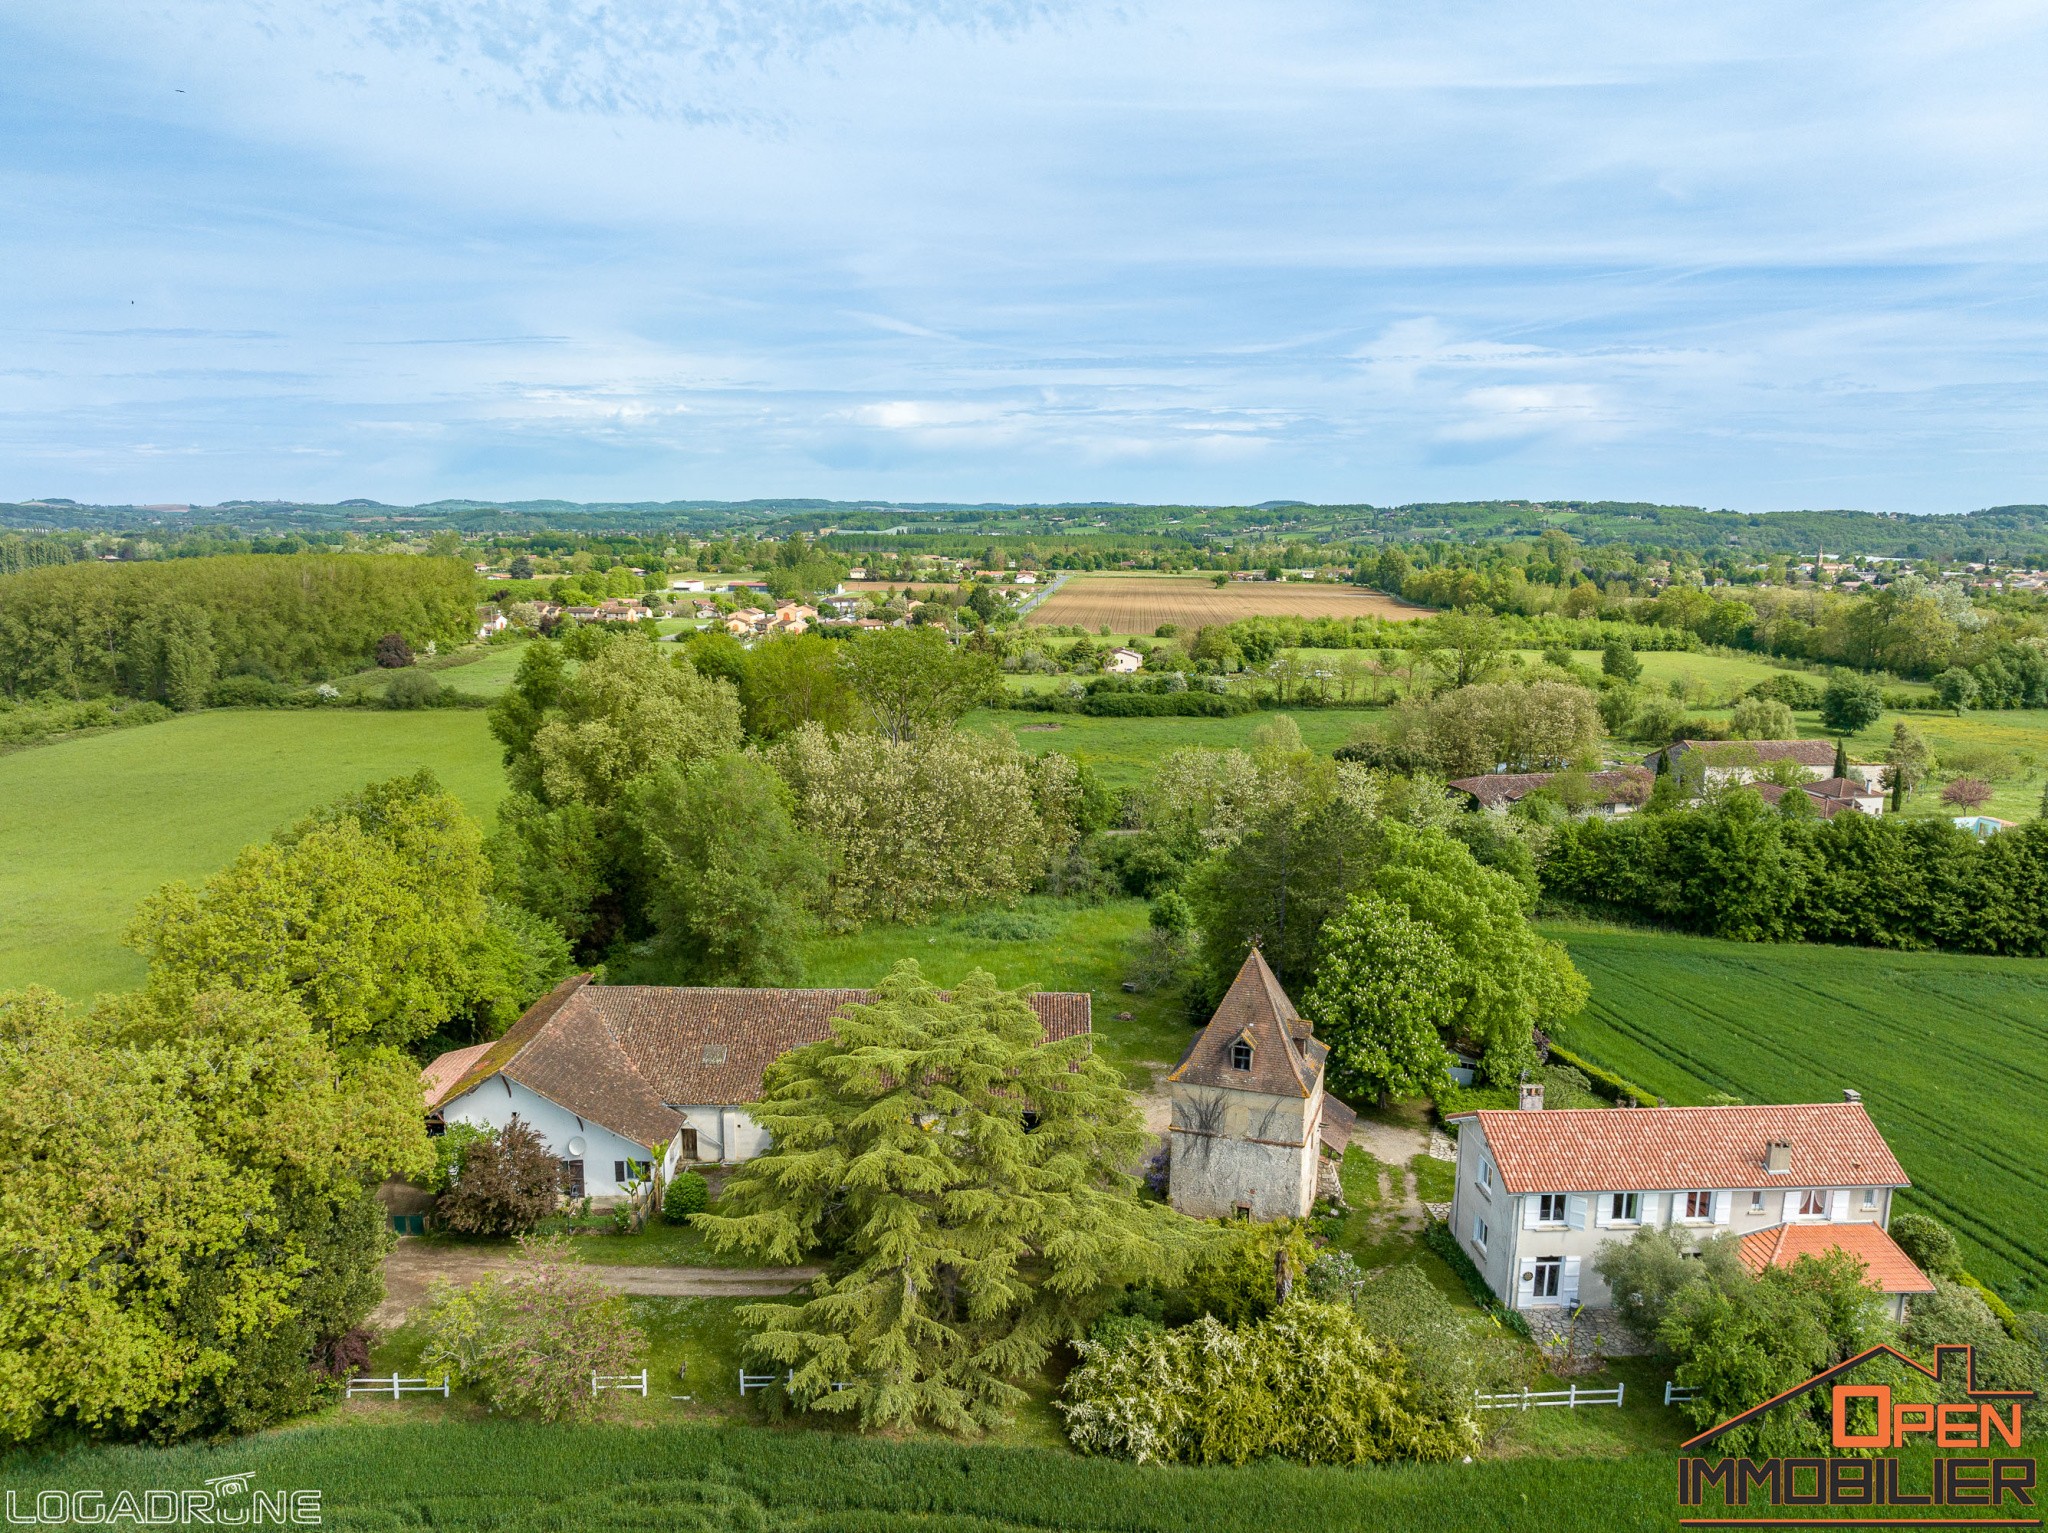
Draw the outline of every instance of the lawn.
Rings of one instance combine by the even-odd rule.
[[[1349,742],[1380,715],[1376,709],[1304,709],[1286,714],[1262,711],[1228,718],[1170,717],[1118,718],[1063,714],[1054,716],[983,709],[968,715],[965,726],[986,731],[1011,730],[1020,748],[1034,755],[1057,749],[1082,759],[1112,790],[1142,786],[1165,753],[1184,746],[1245,747],[1259,726],[1281,715],[1294,719],[1308,748],[1326,754]]]
[[[1696,1103],[1719,1091],[1757,1102],[1838,1101],[1845,1087],[1859,1089],[1915,1185],[1904,1201],[1954,1226],[1977,1276],[2015,1296],[2048,1286],[2048,1161],[2041,1103],[2048,1088],[2048,962],[1796,945],[1751,945],[1661,934],[1556,926],[1545,930],[1564,942],[1593,987],[1587,1011],[1556,1030],[1560,1042],[1677,1103]]]
[[[350,1407],[344,1418],[216,1446],[101,1448],[15,1455],[6,1465],[8,1485],[25,1509],[47,1489],[196,1490],[209,1478],[247,1471],[256,1490],[317,1489],[324,1526],[347,1531],[434,1527],[513,1533],[657,1529],[683,1533],[1001,1533],[1025,1529],[1085,1533],[1282,1533],[1311,1528],[1361,1533],[1497,1533],[1666,1529],[1674,1514],[1671,1461],[1662,1454],[1617,1458],[1529,1456],[1465,1464],[1373,1466],[1355,1470],[1315,1470],[1268,1462],[1244,1468],[1164,1469],[1082,1458],[1054,1449],[862,1438],[851,1433],[663,1421],[654,1406],[646,1412],[662,1424],[551,1426],[447,1418],[420,1400]],[[636,1401],[618,1411],[622,1423],[639,1417]]]
[[[75,998],[131,987],[143,977],[141,960],[121,945],[121,935],[140,899],[170,878],[201,879],[300,814],[366,782],[428,767],[478,815],[489,818],[504,788],[498,750],[478,710],[209,710],[153,725],[78,736],[0,756],[0,990],[41,983]]]
[[[1180,1001],[1169,996],[1129,994],[1121,990],[1132,942],[1146,928],[1148,908],[1141,900],[1118,900],[1091,906],[1045,898],[1022,900],[1015,912],[985,911],[914,926],[875,926],[854,934],[814,939],[804,950],[804,985],[828,988],[873,986],[904,958],[917,958],[928,976],[943,984],[955,983],[976,968],[987,970],[1006,989],[1032,985],[1045,989],[1091,993],[1093,1027],[1105,1057],[1124,1068],[1135,1086],[1149,1084],[1149,1066],[1177,1061],[1192,1032]],[[1132,1013],[1129,1021],[1117,1021],[1118,1012]]]

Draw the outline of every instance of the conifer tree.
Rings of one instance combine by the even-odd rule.
[[[739,1313],[757,1353],[792,1371],[791,1396],[808,1409],[856,1414],[863,1428],[926,1425],[967,1433],[999,1426],[1026,1397],[1016,1382],[1036,1372],[1055,1343],[1081,1336],[1110,1285],[1177,1276],[1203,1228],[1137,1196],[1132,1167],[1145,1143],[1140,1116],[1117,1070],[1094,1054],[1088,1035],[1047,1043],[1031,1005],[978,970],[947,996],[906,960],[878,988],[872,1003],[849,1007],[830,1038],[795,1050],[772,1065],[753,1117],[773,1135],[773,1147],[731,1177],[716,1212],[694,1217],[716,1249],[785,1264],[828,1249],[838,1258],[806,1302],[749,1305]]]

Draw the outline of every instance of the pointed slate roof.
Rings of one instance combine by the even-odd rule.
[[[1259,951],[1253,949],[1207,1025],[1191,1044],[1167,1080],[1171,1082],[1306,1098],[1314,1094],[1328,1051],[1297,1012]],[[1236,1069],[1230,1062],[1231,1046],[1242,1039],[1253,1046],[1251,1070]]]

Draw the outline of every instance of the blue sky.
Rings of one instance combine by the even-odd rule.
[[[1506,495],[1651,499],[1759,510],[1823,506],[1934,512],[2048,498],[2048,10],[2026,3],[1871,4],[1085,3],[1081,0],[64,0],[0,0],[0,497],[209,502],[228,497],[854,498],[1397,501]]]

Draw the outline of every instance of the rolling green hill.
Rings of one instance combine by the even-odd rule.
[[[75,737],[0,756],[0,990],[41,983],[77,999],[134,985],[143,977],[142,961],[120,943],[138,901],[170,878],[201,879],[297,816],[369,781],[430,767],[476,814],[489,819],[504,788],[499,752],[480,711],[211,710],[144,727]]]
[[[1796,945],[1753,945],[1650,933],[1551,927],[1593,986],[1587,1011],[1558,1031],[1562,1043],[1682,1105],[1722,1091],[1754,1102],[1837,1101],[1845,1088],[1859,1089],[1915,1185],[1907,1200],[1956,1228],[1976,1276],[2011,1293],[2047,1286],[2048,1282],[2048,962]]]

